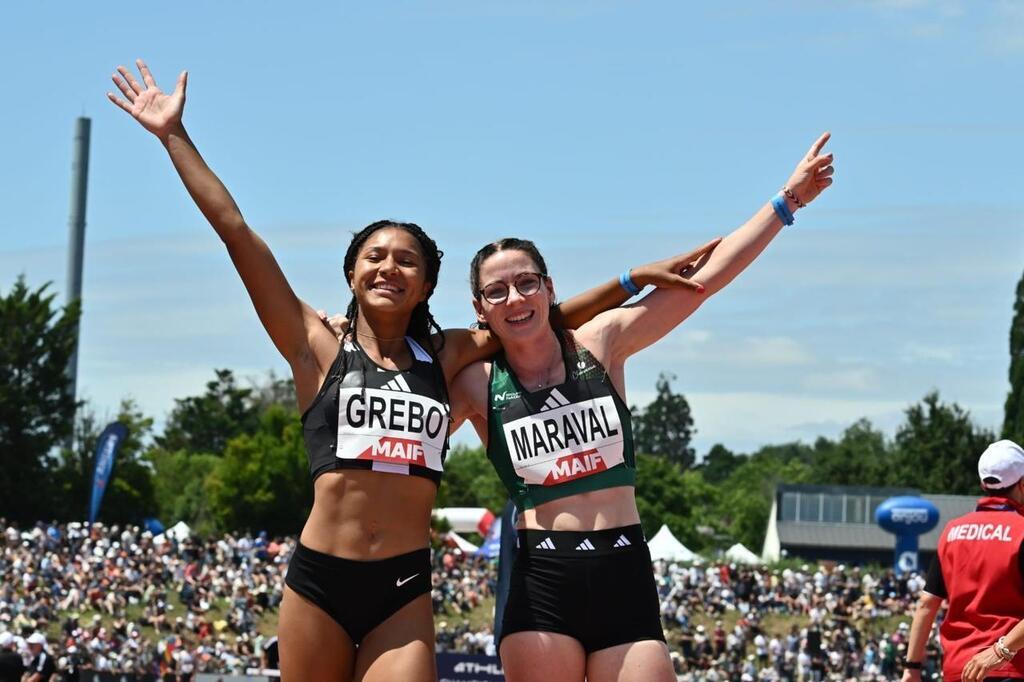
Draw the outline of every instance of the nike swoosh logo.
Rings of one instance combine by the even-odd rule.
[[[396,579],[396,587],[400,587],[419,575],[418,573],[403,579]]]

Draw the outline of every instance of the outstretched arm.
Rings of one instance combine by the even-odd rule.
[[[186,132],[182,122],[187,86],[187,72],[182,72],[172,94],[162,93],[143,60],[136,60],[144,85],[139,84],[127,69],[120,67],[112,79],[125,99],[108,92],[108,98],[134,118],[161,141],[189,194],[224,243],[264,326],[278,350],[292,366],[301,403],[311,380],[313,394],[337,352],[338,342],[320,321],[315,311],[295,295],[266,244],[246,223],[239,209],[227,189],[207,165]]]
[[[628,275],[631,282],[639,289],[651,285],[661,288],[674,288],[700,295],[705,293],[705,287],[703,283],[680,274],[693,267],[719,246],[720,237],[692,251],[630,269]],[[576,329],[603,312],[618,307],[632,296],[624,287],[620,279],[616,278],[573,297],[559,304],[552,313],[565,328]]]
[[[604,328],[611,356],[622,360],[660,339],[690,315],[710,296],[723,288],[752,263],[784,226],[771,202],[764,205],[745,223],[722,240],[715,250],[691,268],[682,273],[703,286],[707,293],[701,296],[689,288],[660,288],[634,305],[607,312],[594,320]],[[825,132],[811,147],[785,185],[785,202],[791,213],[811,202],[826,188],[832,184],[832,154],[820,154],[830,135]]]
[[[716,249],[722,239],[716,239],[692,251],[630,269],[629,275],[633,285],[641,289],[648,285],[692,291],[698,296],[704,294],[704,285],[679,273],[692,269]],[[555,307],[552,313],[557,323],[569,328],[577,328],[601,313],[620,305],[631,296],[616,278],[578,295]],[[445,331],[445,347],[441,354],[447,378],[450,382],[460,370],[474,362],[488,358],[499,350],[500,342],[489,330],[450,329]]]

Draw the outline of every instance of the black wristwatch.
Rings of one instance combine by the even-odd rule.
[[[911,661],[904,658],[903,665],[904,669],[921,670],[923,666],[923,661]]]

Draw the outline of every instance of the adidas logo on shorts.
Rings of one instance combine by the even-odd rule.
[[[551,390],[548,398],[541,408],[541,412],[562,407],[569,404],[570,401],[563,396],[556,388]]]
[[[556,548],[552,540],[548,537],[536,546],[537,549],[545,549],[552,550],[556,549]]]
[[[632,544],[624,535],[620,535],[618,539],[613,545],[614,549],[615,548],[630,546]]]
[[[411,392],[411,389],[403,376],[399,374],[392,380],[384,384],[381,389],[406,392]]]
[[[596,549],[589,539],[584,539],[584,541],[579,544],[575,549],[579,551],[585,551],[596,550]]]

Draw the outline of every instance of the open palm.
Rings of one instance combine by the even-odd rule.
[[[181,122],[186,95],[187,81],[187,72],[182,72],[172,93],[168,94],[160,90],[145,63],[140,58],[136,63],[143,80],[144,86],[139,84],[129,70],[122,66],[117,66],[117,72],[111,78],[123,95],[125,100],[108,91],[107,96],[115,104],[130,114],[147,130],[157,136],[162,138]]]

